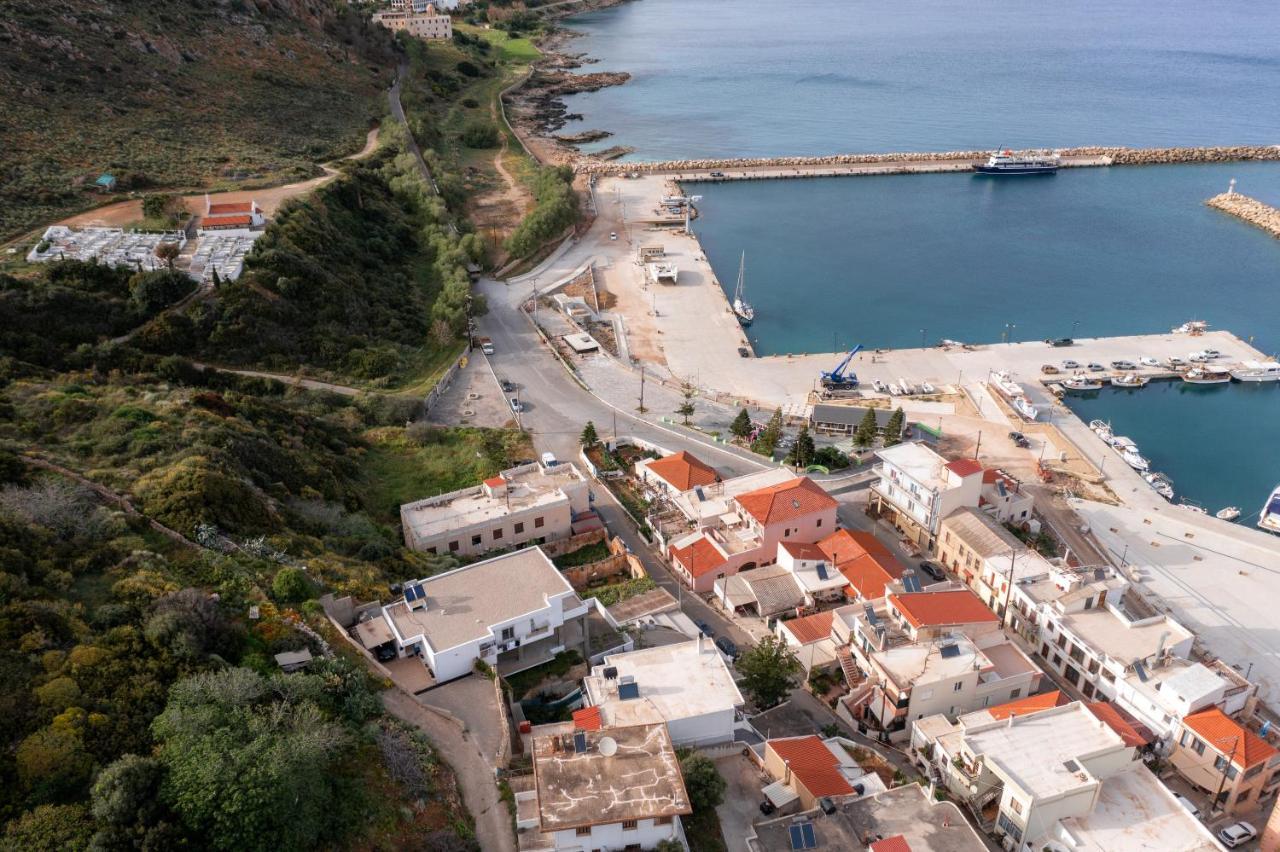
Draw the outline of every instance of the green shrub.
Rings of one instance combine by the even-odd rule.
[[[499,143],[498,131],[490,121],[476,119],[467,123],[462,132],[461,139],[466,147],[476,149],[486,149],[496,147]]]

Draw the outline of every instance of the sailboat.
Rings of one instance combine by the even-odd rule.
[[[755,318],[754,308],[744,298],[744,280],[745,252],[743,252],[740,262],[740,267],[733,302],[733,310],[742,325],[749,326]]]

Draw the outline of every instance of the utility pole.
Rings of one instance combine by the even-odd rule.
[[[1011,547],[1010,554],[1011,558],[1004,599],[1001,612],[1001,622],[1002,626],[1007,626],[1009,618],[1009,608],[1016,565],[1017,548]]]
[[[978,459],[978,456],[981,444],[982,436],[981,429],[978,433],[977,441],[974,452],[974,460]]]
[[[1215,808],[1219,807],[1219,800],[1226,782],[1228,773],[1232,766],[1232,757],[1235,753],[1238,747],[1240,737],[1237,735],[1232,738],[1232,745],[1229,753],[1224,756],[1224,761],[1219,784],[1210,808]]]
[[[644,405],[644,397],[645,375],[643,364],[640,371],[640,385],[639,406],[637,410],[641,413],[645,413],[647,410]]]

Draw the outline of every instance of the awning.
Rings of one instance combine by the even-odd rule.
[[[371,650],[393,640],[394,634],[384,618],[380,614],[378,617],[359,623],[356,628],[357,637],[364,648]]]
[[[772,803],[776,808],[781,808],[798,799],[798,794],[790,787],[782,781],[776,781],[763,788],[762,792],[766,799]]]

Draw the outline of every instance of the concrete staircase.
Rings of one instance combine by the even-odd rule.
[[[852,657],[851,651],[848,646],[840,646],[837,650],[837,658],[846,681],[851,690],[855,690],[863,680],[862,675]]]

